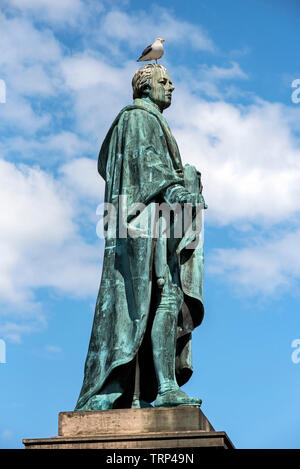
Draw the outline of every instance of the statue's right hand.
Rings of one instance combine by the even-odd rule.
[[[176,203],[185,204],[190,204],[194,206],[199,204],[203,204],[205,209],[207,208],[203,196],[199,192],[195,193],[192,193],[186,190],[183,186],[179,185],[174,185],[169,187],[168,187],[164,193],[164,197],[166,202],[171,205]]]
[[[207,208],[207,206],[203,197],[202,194],[198,193],[191,193],[187,191],[185,191],[186,193],[182,195],[180,202],[182,204],[186,203],[195,206],[199,204],[203,204],[203,208]]]

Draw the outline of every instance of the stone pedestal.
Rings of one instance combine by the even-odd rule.
[[[233,445],[225,432],[216,432],[198,406],[181,406],[168,408],[126,409],[119,409],[103,411],[60,412],[59,420],[58,436],[42,439],[24,439],[23,443],[27,449],[148,449],[213,448],[233,448]]]

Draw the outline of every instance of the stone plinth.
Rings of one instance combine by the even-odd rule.
[[[119,409],[103,411],[60,412],[59,417],[59,423],[58,436],[44,439],[27,439],[23,440],[25,448],[32,449],[157,449],[198,447],[223,448],[234,448],[225,432],[216,432],[198,406],[180,406],[168,408],[126,409]]]

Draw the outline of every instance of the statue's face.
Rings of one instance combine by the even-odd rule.
[[[148,90],[149,94],[149,98],[159,107],[161,111],[169,107],[171,103],[172,92],[174,91],[174,87],[167,72],[158,68],[153,71],[150,88],[149,86]]]

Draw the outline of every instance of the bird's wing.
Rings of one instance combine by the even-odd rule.
[[[151,45],[147,46],[142,53],[140,58],[146,55],[150,52],[151,52],[152,48],[152,43]]]

